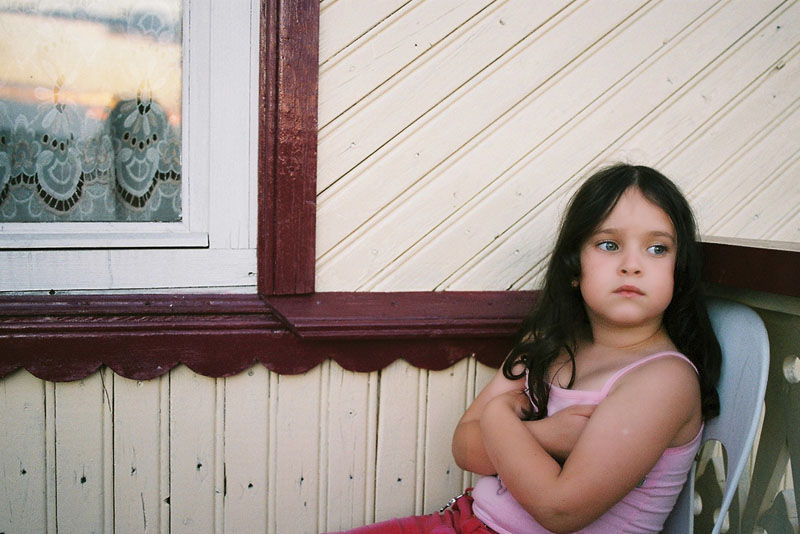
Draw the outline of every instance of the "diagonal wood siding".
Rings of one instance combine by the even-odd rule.
[[[566,197],[581,178],[601,164],[620,160],[657,166],[676,181],[691,199],[704,235],[800,243],[800,116],[798,112],[800,88],[800,3],[789,1],[542,1],[514,0],[424,1],[324,0],[321,4],[317,265],[317,290],[532,289],[536,284]]]

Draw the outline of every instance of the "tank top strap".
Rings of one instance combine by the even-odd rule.
[[[672,351],[664,351],[647,356],[628,365],[619,370],[607,380],[601,391],[603,399],[619,379],[634,369],[652,360],[664,357],[676,357],[682,359],[690,364],[696,373],[698,372],[696,366],[684,355],[678,352]]]

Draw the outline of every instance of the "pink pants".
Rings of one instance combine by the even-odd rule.
[[[472,497],[466,494],[460,497],[446,510],[429,515],[394,519],[383,522],[354,529],[346,532],[350,534],[498,534],[481,522],[472,512]]]

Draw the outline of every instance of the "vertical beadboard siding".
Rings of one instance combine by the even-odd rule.
[[[216,379],[199,376],[183,365],[156,380],[137,382],[105,370],[79,382],[52,384],[20,370],[0,381],[0,474],[0,532],[239,533],[243,532],[316,533],[353,527],[398,515],[433,512],[474,482],[474,477],[457,469],[450,455],[450,439],[459,415],[497,371],[468,358],[443,371],[422,371],[401,360],[375,373],[353,373],[330,361],[301,376],[279,376],[258,365],[233,377]],[[782,487],[793,487],[790,479]]]
[[[267,532],[268,519],[267,512],[269,461],[269,430],[271,422],[269,418],[269,372],[262,366],[255,366],[247,371],[225,379],[224,424],[224,527],[223,532]]]
[[[163,499],[169,497],[168,488],[163,488],[161,482],[162,456],[169,451],[161,449],[160,431],[161,411],[161,382],[164,378],[147,381],[135,381],[116,376],[113,380],[114,386],[113,409],[114,419],[114,481],[115,525],[119,529],[135,525],[136,531],[149,534],[160,532]]]
[[[45,446],[46,442],[45,386],[42,382],[24,371],[18,371],[0,383],[0,479],[0,532],[33,534],[48,532],[49,522],[47,501],[48,477]]]
[[[275,515],[271,520],[276,533],[289,532],[319,532],[318,518],[320,471],[320,414],[323,401],[320,394],[323,367],[319,366],[303,375],[293,376],[279,376],[277,380],[277,390],[270,400],[277,404],[274,426],[276,445],[274,460],[269,468],[276,471],[275,484],[270,490],[277,500]]]
[[[432,512],[460,492],[472,479],[456,467],[450,454],[450,437],[460,414],[495,371],[467,358],[449,369],[429,373],[399,360],[379,373],[354,373],[330,361],[301,376],[279,376],[258,365],[233,377],[216,379],[199,376],[183,365],[152,381],[132,381],[105,370],[82,381],[56,384],[45,382],[21,370],[0,381],[0,475],[0,533],[74,532],[165,533],[240,533],[244,532],[309,533],[345,529],[400,514]],[[51,476],[55,491],[49,490]]]
[[[375,461],[374,454],[369,454],[376,448],[375,421],[376,414],[369,409],[371,397],[376,394],[377,372],[366,375],[349,372],[330,362],[324,364],[326,368],[326,380],[323,390],[327,393],[321,397],[328,399],[323,405],[326,423],[324,427],[325,435],[320,452],[321,472],[325,477],[325,482],[321,485],[323,506],[320,510],[323,520],[321,526],[329,530],[339,530],[350,527],[354,518],[365,522],[371,519],[366,508],[368,496],[374,495],[374,479],[369,485],[370,476],[374,477],[374,468],[368,476],[368,464]]]
[[[214,532],[216,507],[215,492],[221,486],[222,480],[215,480],[216,470],[215,432],[222,432],[222,422],[216,420],[216,380],[197,375],[183,365],[170,372],[170,408],[168,414],[161,414],[169,417],[170,473],[170,533]]]
[[[56,512],[57,529],[60,534],[68,533],[105,532],[111,530],[113,515],[112,500],[105,498],[113,496],[111,459],[113,455],[111,436],[111,411],[109,401],[113,394],[113,389],[108,390],[110,373],[103,371],[76,382],[57,384],[55,388],[55,411]]]
[[[431,510],[441,508],[448,501],[442,501],[442,496],[460,494],[463,490],[463,473],[456,465],[451,453],[451,439],[457,423],[465,409],[466,393],[465,386],[468,382],[469,360],[465,359],[443,372],[429,373],[426,401],[426,419],[424,449],[424,479],[425,483],[423,505],[423,510]]]
[[[800,243],[798,148],[785,140],[798,138],[798,47],[800,43],[800,6],[797,1],[598,2],[528,2],[520,1],[376,3],[362,18],[354,1],[349,24],[341,24],[346,5],[340,0],[321,13],[320,115],[318,185],[317,289],[366,291],[535,288],[566,197],[585,174],[605,162],[621,160],[661,167],[689,194],[704,234]]]
[[[416,466],[420,410],[419,401],[419,390],[425,387],[424,371],[397,361],[382,371],[379,394],[380,404],[378,428],[375,501],[376,513],[375,521],[381,521],[407,512],[416,513]]]

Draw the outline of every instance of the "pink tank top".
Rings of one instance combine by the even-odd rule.
[[[681,446],[666,449],[658,461],[639,486],[635,488],[608,511],[594,522],[578,532],[584,534],[659,533],[677,498],[686,480],[701,442],[702,424],[699,432],[691,441]],[[501,534],[553,534],[538,524],[511,495],[497,476],[488,476],[480,478],[472,492],[474,513],[484,523]],[[552,414],[566,407],[577,404],[599,404],[606,396],[618,379],[633,369],[653,359],[666,356],[679,357],[694,366],[684,355],[674,352],[661,352],[646,357],[617,371],[605,384],[601,391],[589,391],[566,389],[551,385],[547,413]]]

